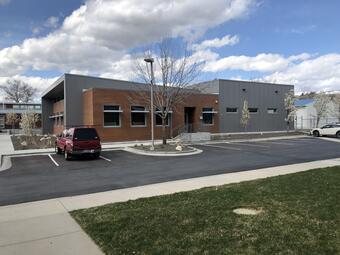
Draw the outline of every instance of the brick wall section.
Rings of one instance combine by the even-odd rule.
[[[84,125],[92,126],[96,128],[100,136],[103,141],[119,141],[148,140],[151,136],[150,125],[151,121],[150,117],[150,113],[146,113],[146,127],[135,127],[131,126],[131,105],[143,106],[149,111],[149,106],[142,103],[142,100],[138,100],[138,95],[136,92],[130,91],[107,89],[89,89],[83,93],[84,117],[83,115]],[[205,131],[214,133],[219,132],[219,122],[218,114],[214,114],[214,124],[210,126],[202,126],[200,118],[203,107],[213,107],[216,111],[218,108],[218,95],[206,94],[194,94],[186,98],[185,102],[179,105],[173,110],[172,119],[172,131],[170,127],[167,128],[167,136],[171,137],[171,132],[176,132],[179,130],[183,130],[184,124],[184,107],[195,107],[194,116],[195,131]],[[122,111],[121,116],[121,127],[103,127],[104,119],[103,109],[104,105],[119,105]],[[162,130],[161,126],[155,126],[155,139],[161,139]]]

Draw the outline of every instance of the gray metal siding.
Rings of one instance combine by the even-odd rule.
[[[64,120],[66,127],[69,127],[83,125],[83,111],[87,109],[83,109],[83,99],[82,94],[84,89],[97,88],[107,89],[128,90],[138,90],[141,86],[145,87],[145,84],[136,83],[125,81],[83,76],[79,75],[65,74],[65,103]]]
[[[227,132],[240,132],[245,131],[240,122],[244,100],[248,100],[249,108],[258,108],[258,112],[250,114],[250,120],[246,131],[250,132],[257,131],[278,131],[287,129],[285,119],[286,115],[284,107],[284,96],[289,90],[294,89],[294,86],[259,83],[238,81],[219,80],[219,100],[220,132],[224,133]],[[238,107],[238,113],[226,113],[226,107]],[[277,114],[267,114],[267,108],[277,108]],[[278,94],[274,92],[278,90]]]
[[[53,101],[52,101],[48,99],[42,98],[42,133],[45,134],[49,134],[53,132],[53,121],[48,117],[52,114],[53,106]]]

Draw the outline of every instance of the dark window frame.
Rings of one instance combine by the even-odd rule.
[[[146,113],[148,112],[144,106],[131,106],[130,123],[131,127],[147,127],[147,117]],[[144,119],[144,123],[143,125],[139,124],[134,124],[133,116],[134,117],[138,116],[138,117],[142,116],[143,114]]]
[[[106,128],[120,128],[122,123],[121,120],[121,115],[122,111],[120,106],[118,105],[109,105],[105,104],[107,105],[103,105],[103,127]],[[111,115],[112,121],[105,121],[109,114],[112,114],[113,116],[118,114],[118,120],[118,125],[114,125],[115,122],[113,121],[112,120],[116,119],[117,119],[117,116],[113,117],[113,119]]]

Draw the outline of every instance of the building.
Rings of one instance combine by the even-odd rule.
[[[317,127],[317,112],[314,106],[314,99],[310,98],[312,99],[299,99],[295,101],[296,112],[295,129],[311,129]],[[320,118],[318,126],[319,127],[326,125],[331,123],[340,122],[339,115],[340,117],[338,106],[331,101],[330,100],[328,107],[328,111],[324,116]]]
[[[42,94],[42,111],[43,133],[59,133],[65,128],[77,126],[88,126],[95,127],[104,141],[144,140],[150,138],[150,128],[151,118],[149,105],[139,102],[138,95],[140,90],[149,89],[145,84],[125,81],[68,74],[61,77]],[[251,117],[248,131],[274,131],[286,129],[284,104],[283,99],[285,93],[294,88],[293,86],[249,82],[222,80],[215,80],[194,85],[189,95],[184,102],[171,109],[171,113],[167,121],[167,137],[174,137],[183,132],[198,132],[202,131],[214,133],[237,132],[243,131],[240,120],[244,99],[249,102]],[[161,127],[160,118],[155,114],[155,138],[161,138]]]
[[[244,101],[247,100],[250,114],[249,126],[248,124],[247,131],[251,132],[272,131],[280,131],[288,129],[285,119],[287,115],[284,104],[285,94],[294,89],[294,85],[286,85],[244,81],[216,79],[216,80],[206,82],[195,85],[194,86],[204,93],[212,93],[218,95],[219,106],[218,110],[219,122],[219,132],[223,133],[238,132],[244,131],[244,129],[240,123]],[[293,122],[289,126],[294,127]]]
[[[6,115],[8,113],[13,113],[17,114],[18,121],[21,117],[21,114],[28,111],[29,112],[33,112],[39,114],[39,115],[41,119],[41,112],[42,112],[41,108],[41,104],[37,103],[19,103],[3,102],[1,103],[0,104],[0,130],[7,129],[20,129],[19,121],[16,122],[13,126],[9,124],[7,124]],[[41,127],[41,122],[40,122],[38,123],[37,124],[37,128]]]

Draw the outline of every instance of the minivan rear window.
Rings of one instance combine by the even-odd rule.
[[[83,128],[79,129],[76,129],[74,133],[74,139],[77,140],[95,140],[99,138],[97,133],[95,129],[91,128]]]

